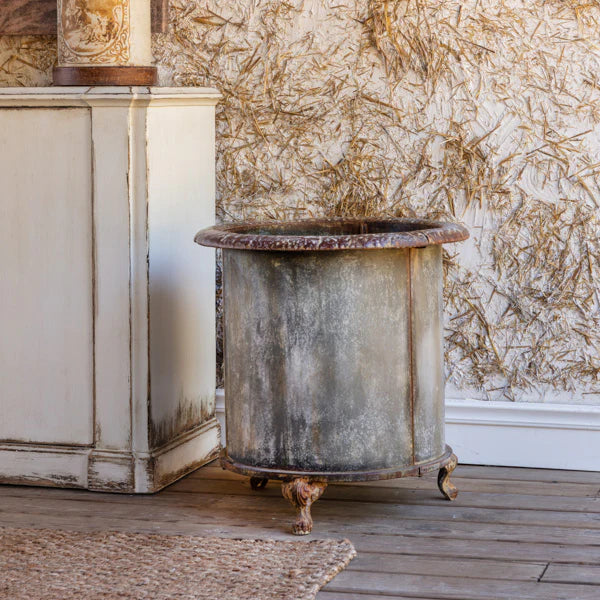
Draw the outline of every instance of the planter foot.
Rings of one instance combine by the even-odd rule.
[[[268,482],[268,478],[258,477],[251,477],[250,481],[250,485],[253,491],[254,490],[260,490],[266,487],[266,486]]]
[[[313,522],[311,515],[311,505],[318,500],[325,490],[327,486],[326,482],[314,481],[310,481],[306,478],[297,478],[282,483],[282,494],[296,509],[297,513],[295,522],[292,528],[292,533],[296,535],[307,535],[312,531]]]
[[[443,496],[450,501],[454,500],[458,494],[458,489],[450,482],[450,476],[458,464],[456,455],[452,454],[452,455],[448,464],[441,468],[438,474],[438,486]]]

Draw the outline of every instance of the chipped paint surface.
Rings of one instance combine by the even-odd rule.
[[[165,407],[163,403],[160,407],[160,413],[166,413],[161,419],[151,411],[154,405],[150,404],[150,443],[152,448],[159,448],[177,437],[214,418],[215,408],[214,396],[210,397],[200,397],[193,399],[181,398],[171,406]]]
[[[211,90],[151,90],[56,88],[0,89],[0,136],[5,156],[3,178],[12,226],[5,237],[2,274],[13,275],[12,296],[5,298],[2,325],[12,342],[0,350],[15,372],[0,385],[8,403],[2,403],[0,462],[0,478],[3,482],[22,481],[126,492],[152,492],[211,458],[220,447],[218,422],[214,417],[214,251],[195,246],[192,239],[200,221],[205,227],[214,219],[214,106],[220,94]]]
[[[218,111],[217,194],[220,220],[386,214],[456,220],[467,224],[473,238],[446,258],[446,361],[451,396],[600,404],[600,212],[599,166],[600,162],[600,4],[579,0],[343,0],[334,4],[324,0],[263,1],[171,0],[171,33],[156,37],[154,47],[163,83],[216,86],[226,95]],[[0,85],[41,84],[48,80],[50,40],[45,54],[23,42],[4,37],[0,42]]]

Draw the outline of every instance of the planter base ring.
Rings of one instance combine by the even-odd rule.
[[[437,458],[413,465],[368,471],[306,471],[288,470],[273,468],[262,468],[237,462],[228,456],[226,448],[221,451],[220,464],[225,469],[243,475],[259,479],[286,481],[298,478],[306,478],[312,481],[323,481],[331,483],[338,482],[373,481],[409,477],[419,477],[429,472],[441,469],[457,460],[451,448],[446,445],[444,454]]]

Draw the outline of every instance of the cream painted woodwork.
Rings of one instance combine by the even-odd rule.
[[[214,222],[214,107],[220,96],[215,90],[200,88],[40,88],[0,89],[0,335],[0,481],[130,492],[154,492],[213,457],[220,447],[219,427],[215,415],[214,251],[193,244],[194,232]]]
[[[0,439],[19,442],[91,444],[93,440],[93,403],[84,401],[93,397],[92,246],[92,222],[90,114],[86,108],[72,108],[61,112],[48,109],[16,111],[0,109],[0,180],[2,187],[0,203],[0,362],[2,373],[0,380]],[[62,136],[56,140],[56,130],[62,131]]]

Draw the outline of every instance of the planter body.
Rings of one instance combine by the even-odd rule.
[[[251,476],[252,489],[264,488],[269,479],[282,479],[282,494],[297,510],[292,532],[302,536],[312,531],[311,505],[324,493],[328,481],[374,480],[423,474],[438,468],[438,487],[446,499],[453,500],[458,494],[449,477],[458,461],[444,442],[444,412],[442,340],[442,243],[465,240],[469,234],[463,226],[422,220],[362,218],[228,225],[205,229],[194,238],[199,244],[223,249],[225,333],[225,385],[227,449],[222,452],[222,467]]]
[[[223,252],[224,270],[226,416],[228,436],[227,456],[233,463],[285,471],[306,471],[371,476],[382,471],[397,471],[441,458],[445,454],[442,337],[442,253],[439,244],[421,248],[296,252],[228,249]]]
[[[362,218],[299,221],[290,223],[252,223],[225,225],[200,231],[195,242],[223,249],[225,332],[225,388],[228,446],[221,459],[224,467],[253,476],[256,480],[305,478],[312,481],[378,479],[420,474],[438,468],[450,467],[456,460],[444,441],[443,347],[442,332],[442,243],[465,240],[469,233],[460,225],[415,219]],[[306,496],[306,491],[299,488],[287,492]]]

